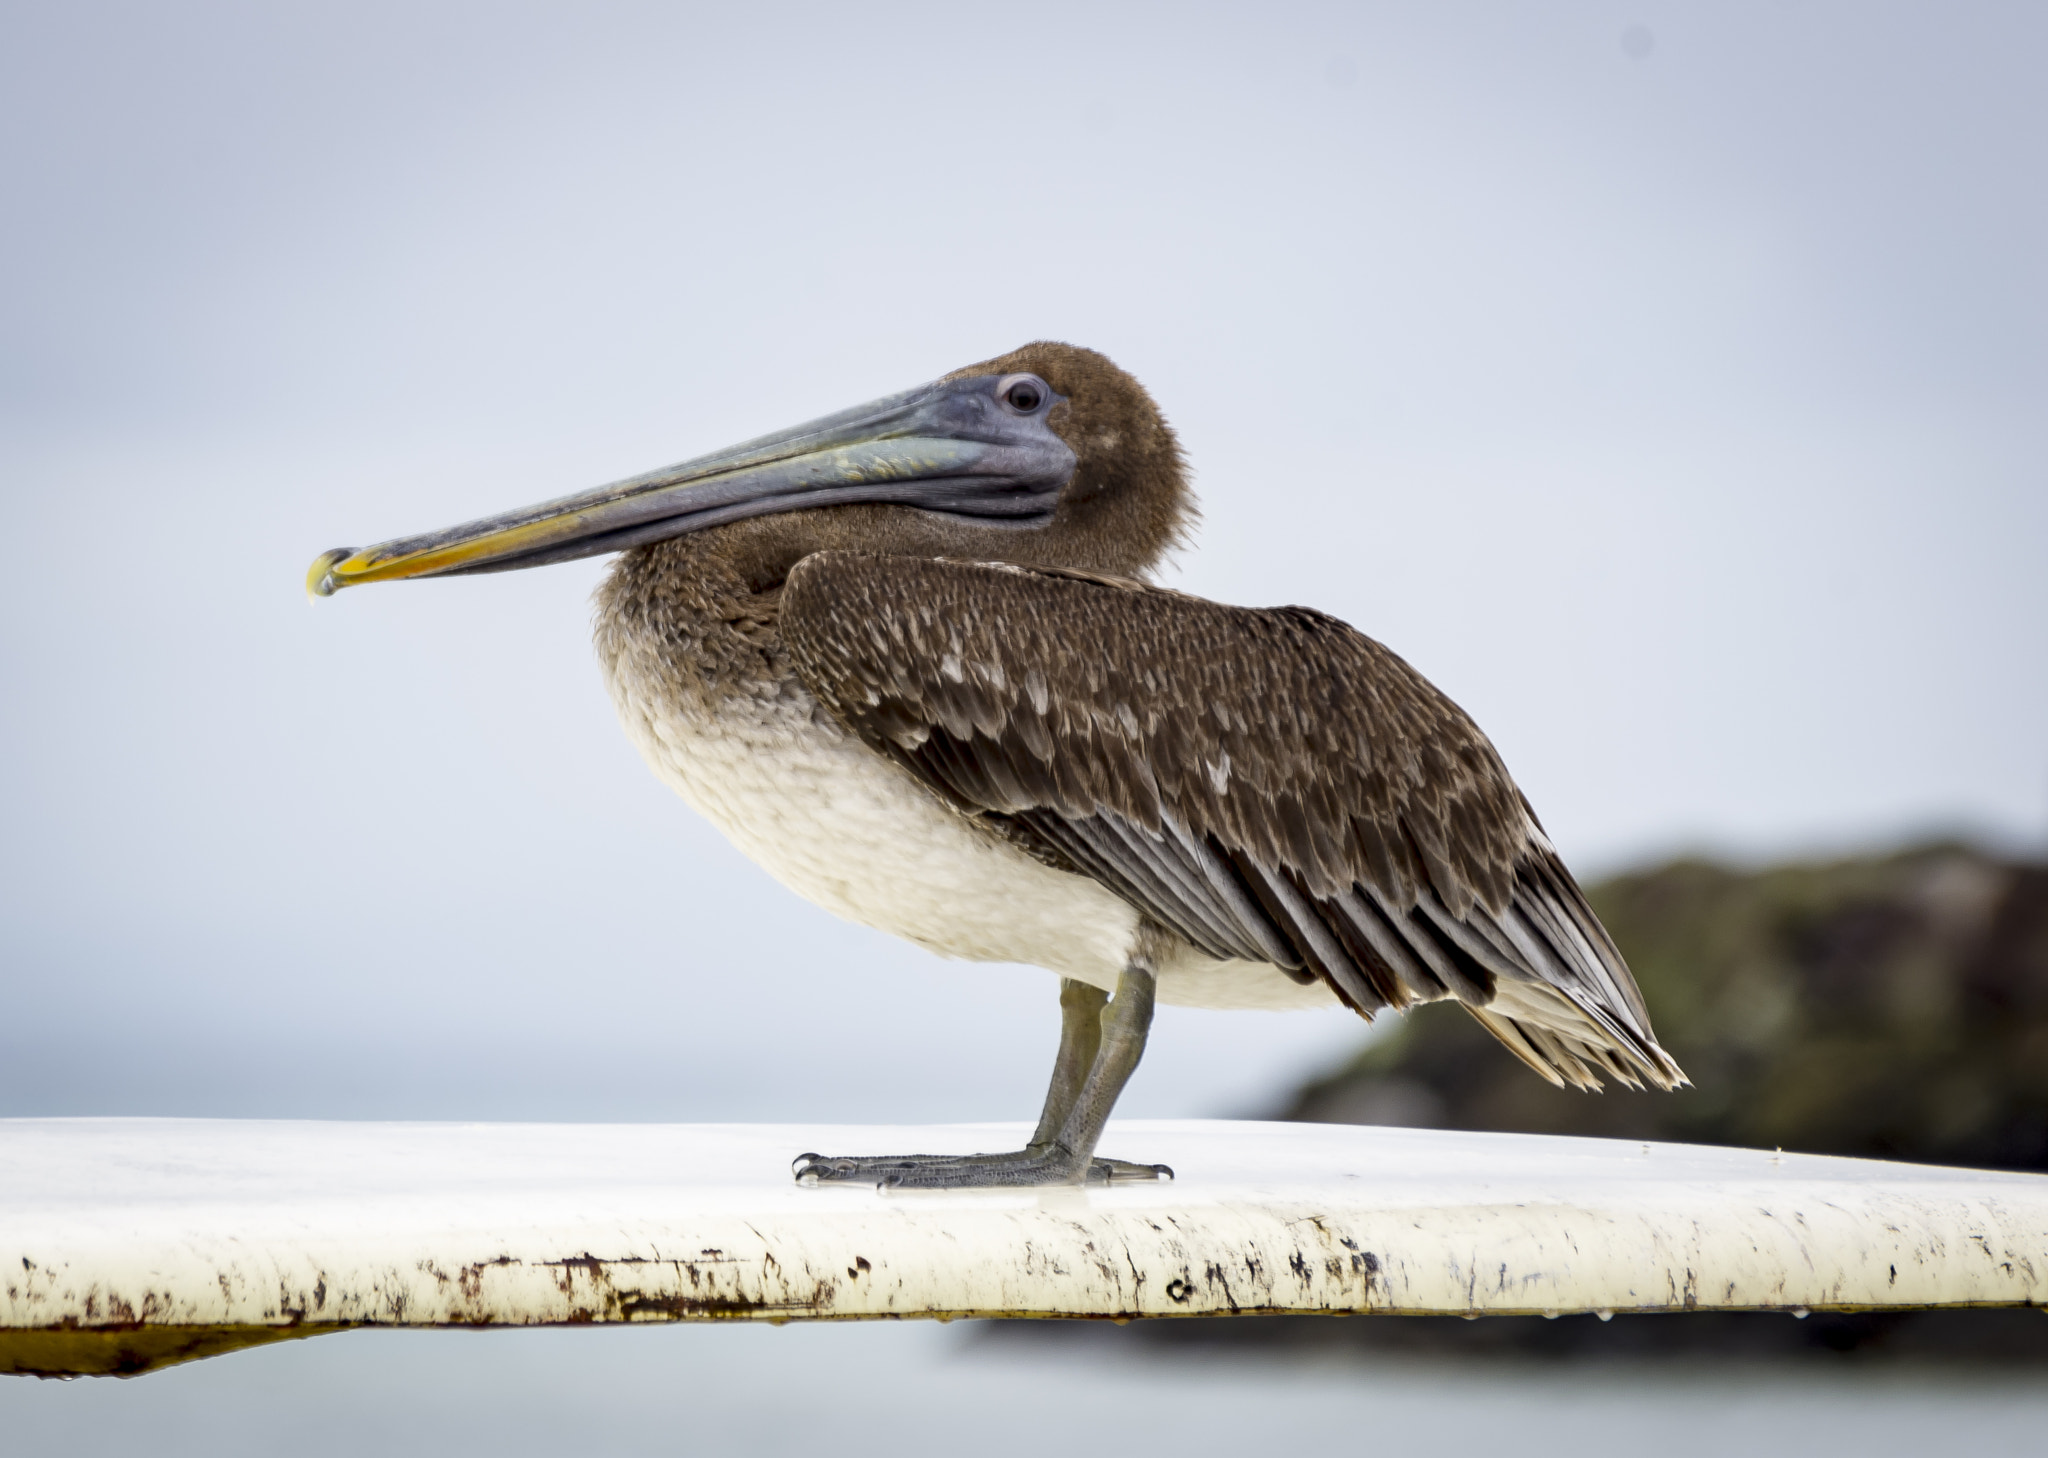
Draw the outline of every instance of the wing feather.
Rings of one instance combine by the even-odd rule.
[[[1196,836],[1171,815],[1164,823],[1202,874],[1204,884],[1220,904],[1219,909],[1229,924],[1245,935],[1240,954],[1248,960],[1267,960],[1303,982],[1313,982],[1299,955],[1260,906],[1241,875],[1221,856],[1206,837]]]
[[[798,674],[828,712],[956,807],[1051,863],[1092,878],[1209,957],[1268,963],[1301,980],[1320,979],[1360,1014],[1452,996],[1514,1052],[1551,1081],[1598,1088],[1602,1075],[1671,1088],[1684,1076],[1656,1041],[1628,968],[1555,853],[1490,744],[1468,717],[1396,655],[1337,620],[1301,607],[1243,610],[1120,579],[1062,570],[834,552],[804,558],[782,589],[780,627]]]
[[[1376,960],[1403,995],[1388,1000],[1399,1007],[1413,1001],[1436,1001],[1451,994],[1451,989],[1433,975],[1370,894],[1362,896],[1354,889],[1339,892],[1334,903],[1343,914],[1339,927],[1360,942],[1369,959]]]
[[[1182,858],[1178,845],[1170,845],[1164,835],[1153,834],[1111,815],[1098,816],[1095,821],[1151,869],[1162,892],[1159,906],[1182,909],[1207,932],[1207,950],[1220,958],[1262,959],[1257,948],[1248,944],[1229,914],[1219,907],[1210,888]]]

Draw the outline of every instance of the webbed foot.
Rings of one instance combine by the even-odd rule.
[[[903,1156],[833,1157],[807,1152],[792,1164],[797,1183],[808,1186],[829,1183],[869,1184],[881,1189],[943,1189],[1149,1182],[1174,1178],[1169,1166],[1094,1157],[1082,1162],[1059,1149],[1027,1149],[1005,1153],[958,1156],[909,1155]]]

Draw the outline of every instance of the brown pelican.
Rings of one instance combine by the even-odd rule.
[[[954,958],[1037,964],[1061,975],[1062,1036],[1041,1118],[1025,1149],[977,1156],[800,1156],[798,1179],[934,1187],[1155,1179],[1172,1172],[1095,1154],[1110,1109],[1141,1058],[1156,1001],[1224,1009],[1347,1005],[1361,1015],[1451,997],[1550,1083],[1597,1090],[1603,1076],[1670,1089],[1685,1079],[1655,1037],[1633,977],[1484,734],[1396,654],[1341,622],[1307,608],[1242,609],[1150,585],[1146,578],[1187,532],[1195,512],[1176,438],[1145,389],[1098,352],[1043,341],[902,393],[677,466],[476,523],[318,557],[307,580],[313,594],[382,580],[508,570],[622,551],[598,595],[596,645],[619,716],[653,771],[787,886],[830,910]]]

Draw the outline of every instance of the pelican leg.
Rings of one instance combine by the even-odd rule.
[[[1041,1115],[1027,1149],[1049,1149],[1073,1109],[1101,1048],[1104,1013],[1109,1004],[1109,994],[1089,983],[1063,977],[1060,998],[1062,1017],[1060,1044]]]
[[[1153,1014],[1156,978],[1149,967],[1135,961],[1121,976],[1114,999],[1093,986],[1070,979],[1062,980],[1062,1038],[1042,1113],[1029,1145],[1019,1151],[961,1156],[910,1155],[861,1157],[799,1156],[794,1167],[798,1183],[871,1183],[880,1188],[952,1188],[1150,1181],[1173,1177],[1169,1167],[1095,1157],[1094,1152],[1114,1103],[1140,1061]]]

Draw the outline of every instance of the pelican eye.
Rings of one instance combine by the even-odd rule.
[[[996,393],[1011,408],[1022,414],[1031,414],[1039,408],[1050,393],[1043,382],[1032,376],[1019,376],[1000,381]]]

